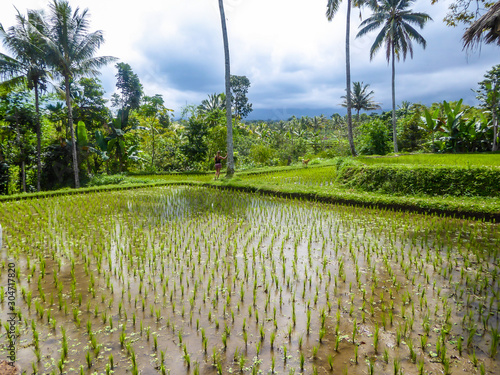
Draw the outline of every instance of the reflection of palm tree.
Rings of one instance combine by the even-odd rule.
[[[97,75],[99,68],[114,60],[114,57],[93,57],[97,50],[104,41],[103,33],[99,30],[88,34],[89,22],[87,10],[80,12],[78,8],[73,12],[67,0],[54,0],[49,6],[50,10],[49,23],[49,31],[45,38],[49,64],[64,78],[68,116],[68,125],[71,134],[74,176],[75,176],[75,189],[80,186],[78,170],[77,152],[73,122],[70,88],[70,82],[78,76],[90,74]]]
[[[8,79],[0,85],[9,88],[26,83],[29,88],[34,90],[35,96],[36,120],[37,146],[37,191],[41,190],[40,182],[41,178],[41,134],[39,100],[39,91],[46,89],[46,79],[48,74],[44,58],[44,53],[39,33],[44,33],[42,18],[40,13],[36,11],[28,11],[28,18],[18,13],[17,18],[18,24],[5,31],[0,23],[0,35],[3,39],[4,45],[13,53],[14,57],[10,57],[0,53],[0,74]]]
[[[356,36],[358,37],[362,36],[382,26],[382,29],[376,37],[374,42],[370,50],[370,59],[372,59],[376,52],[385,44],[386,55],[387,61],[392,60],[392,118],[393,132],[394,152],[398,152],[396,128],[395,105],[395,57],[399,60],[401,55],[405,61],[408,51],[413,58],[413,54],[412,39],[425,48],[426,46],[426,41],[411,25],[417,25],[422,29],[425,24],[428,20],[432,20],[428,14],[414,12],[408,8],[416,0],[379,0],[377,6],[373,6],[374,13],[368,18],[363,21],[360,25],[361,29]]]
[[[363,85],[363,82],[353,82],[353,89],[351,92],[351,102],[352,106],[357,112],[357,118],[359,121],[359,114],[361,110],[367,111],[381,109],[380,105],[372,100],[371,96],[374,94],[374,91],[368,91],[369,84]],[[342,106],[347,107],[347,100],[345,100]],[[346,96],[342,96],[342,98],[346,99]]]

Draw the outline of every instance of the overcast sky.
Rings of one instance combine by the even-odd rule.
[[[325,14],[327,0],[224,0],[229,38],[232,74],[246,76],[252,81],[248,96],[255,109],[266,109],[277,118],[294,114],[296,108],[316,110],[329,116],[333,113],[344,111],[340,106],[345,90],[345,40],[346,2],[342,3],[332,23],[327,21]],[[130,64],[141,80],[146,95],[162,94],[167,105],[178,113],[185,104],[198,104],[210,94],[224,92],[224,58],[218,0],[144,0],[126,3],[122,0],[69,0],[72,7],[89,8],[92,30],[103,29],[106,41],[97,54],[116,56],[120,61]],[[461,37],[464,28],[447,28],[442,21],[450,3],[445,0],[436,5],[430,5],[430,0],[417,0],[412,10],[427,12],[433,19],[420,32],[427,41],[427,49],[414,45],[414,58],[396,64],[396,103],[400,104],[403,100],[428,104],[436,101],[464,99],[465,103],[476,104],[472,90],[476,88],[486,71],[499,62],[499,47],[483,46],[479,52],[467,53],[462,50]],[[351,67],[352,81],[367,82],[375,93],[374,98],[385,109],[391,109],[391,72],[383,50],[370,62],[369,49],[377,32],[355,39],[360,21],[360,11],[354,8],[351,19]],[[27,9],[47,9],[48,0],[0,0],[0,21],[6,29],[15,24],[15,7],[24,14]],[[108,98],[115,91],[116,71],[113,65],[102,70],[101,79]],[[362,10],[362,18],[369,16],[369,10]]]

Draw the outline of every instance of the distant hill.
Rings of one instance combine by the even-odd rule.
[[[282,120],[287,120],[294,115],[298,118],[305,116],[311,117],[323,115],[329,119],[334,113],[338,113],[344,116],[346,111],[345,108],[320,108],[316,109],[306,108],[276,108],[274,109],[254,109],[244,120],[264,120],[262,121],[271,120],[277,121]]]

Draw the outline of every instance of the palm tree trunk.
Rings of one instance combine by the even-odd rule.
[[[393,42],[391,50],[392,48],[391,54],[392,52],[392,116],[393,136],[394,152],[397,153],[398,151],[397,139],[396,120],[395,109],[396,111],[395,98],[395,47]]]
[[[24,146],[21,142],[21,136],[19,124],[19,120],[17,118],[16,121],[16,141],[19,147],[20,151],[21,163],[20,168],[21,166],[21,177],[22,187],[24,194],[26,191],[26,185],[25,166],[25,162],[24,158],[25,158],[24,150]]]
[[[498,144],[497,140],[498,136],[498,122],[497,113],[496,109],[498,104],[496,102],[495,105],[494,104],[492,112],[493,122],[493,140],[492,151],[494,152],[498,150]]]
[[[26,193],[26,164],[24,160],[21,162],[21,166],[22,184],[23,192]]]
[[[348,0],[347,5],[346,35],[346,88],[347,110],[348,139],[352,156],[356,156],[356,152],[353,138],[352,119],[351,96],[351,84],[350,61],[350,22],[351,4],[351,0]]]
[[[75,188],[80,188],[78,161],[76,143],[75,134],[73,124],[72,111],[69,76],[65,73],[65,80],[66,102],[68,114],[68,126],[70,130],[72,146],[72,150],[73,168],[74,174]]]
[[[225,79],[226,101],[226,109],[227,131],[227,177],[232,177],[234,173],[233,141],[232,126],[231,103],[230,80],[230,61],[228,40],[225,16],[223,2],[223,0],[219,0],[219,5],[221,20],[223,38],[225,59]]]
[[[155,142],[154,125],[154,119],[152,123],[151,122],[152,136],[152,168],[154,167],[155,149]]]
[[[40,192],[41,190],[41,126],[40,121],[39,100],[38,85],[39,84],[35,83],[35,95],[36,117],[36,121],[37,143],[37,191]]]

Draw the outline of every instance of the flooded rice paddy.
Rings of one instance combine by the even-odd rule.
[[[0,222],[4,228],[0,262],[1,300],[0,360],[7,358],[9,341],[14,336],[17,362],[27,374],[235,374],[432,374],[499,373],[500,230],[496,224],[378,210],[340,206],[191,187],[164,187],[13,202],[0,204]],[[15,336],[10,335],[8,280],[14,272],[16,285],[15,301]]]

